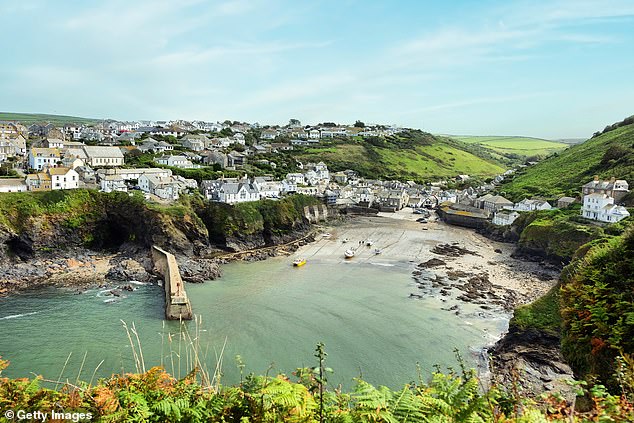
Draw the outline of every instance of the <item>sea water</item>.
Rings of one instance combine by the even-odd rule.
[[[136,285],[133,292],[122,291],[122,297],[109,296],[109,289],[92,289],[79,294],[68,289],[49,288],[26,292],[0,299],[0,355],[12,363],[2,375],[16,377],[40,375],[53,380],[88,380],[137,370],[128,332],[138,353],[140,343],[144,368],[161,365],[177,376],[184,376],[193,359],[191,344],[195,346],[199,361],[212,373],[219,367],[223,383],[230,384],[240,381],[240,373],[234,357],[240,355],[245,365],[244,373],[269,374],[284,373],[290,376],[297,367],[317,366],[314,350],[317,343],[323,342],[327,353],[326,364],[335,370],[328,382],[350,386],[359,375],[369,382],[395,388],[418,378],[417,365],[426,379],[436,365],[458,367],[453,351],[456,347],[469,365],[475,365],[479,350],[505,329],[506,317],[483,319],[461,316],[442,310],[443,304],[438,298],[411,299],[409,293],[417,291],[411,278],[413,262],[353,261],[327,262],[316,259],[299,268],[292,267],[289,257],[278,257],[255,263],[236,262],[224,265],[222,278],[202,284],[187,284],[187,292],[200,323],[164,322],[164,295],[159,285]]]

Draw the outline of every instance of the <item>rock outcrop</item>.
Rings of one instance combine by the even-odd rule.
[[[573,387],[565,382],[574,380],[573,371],[565,361],[560,350],[560,340],[558,336],[533,329],[523,330],[512,326],[509,331],[494,347],[491,351],[491,368],[493,380],[508,389],[515,385],[520,387],[522,392],[531,396],[536,396],[544,392],[557,392],[571,402],[575,395]]]

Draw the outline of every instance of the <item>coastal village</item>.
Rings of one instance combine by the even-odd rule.
[[[470,175],[457,175],[453,178],[422,184],[411,181],[380,180],[360,177],[354,170],[344,169],[334,172],[323,162],[296,163],[297,170],[277,178],[268,174],[249,175],[246,164],[255,164],[274,170],[277,164],[270,158],[280,153],[317,145],[326,140],[350,137],[380,137],[398,134],[403,128],[381,125],[366,125],[344,126],[331,123],[307,127],[295,118],[284,127],[234,122],[141,121],[133,122],[104,121],[94,126],[67,124],[59,128],[49,123],[26,126],[16,122],[0,122],[0,164],[16,177],[0,178],[0,192],[42,191],[85,188],[104,191],[143,192],[146,199],[161,202],[176,201],[182,194],[199,191],[207,200],[231,204],[267,199],[278,199],[291,194],[303,194],[318,197],[328,206],[343,208],[350,207],[373,209],[392,213],[407,207],[437,209],[441,218],[449,223],[470,227],[481,227],[489,222],[499,226],[511,225],[522,212],[568,207],[574,203],[581,203],[581,217],[611,224],[629,216],[629,211],[618,202],[630,191],[627,181],[617,179],[601,180],[597,177],[581,185],[579,198],[563,197],[552,204],[543,199],[527,198],[515,203],[495,193],[496,186],[516,170],[511,169],[485,183],[470,184]],[[177,174],[182,169],[206,169],[223,173],[218,178],[196,180]],[[139,166],[133,158],[149,153],[153,167]],[[466,186],[461,189],[448,189],[449,184]],[[224,172],[241,175],[225,178]]]

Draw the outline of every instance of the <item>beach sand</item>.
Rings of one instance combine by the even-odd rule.
[[[517,295],[517,305],[530,302],[546,293],[556,282],[559,273],[556,269],[546,268],[539,263],[520,260],[510,257],[515,248],[514,244],[496,242],[476,233],[471,229],[448,225],[432,217],[429,223],[424,224],[415,221],[421,216],[412,213],[412,209],[407,208],[395,213],[380,213],[375,217],[357,217],[338,225],[323,226],[322,234],[330,234],[330,237],[317,236],[316,242],[301,247],[293,256],[325,262],[337,262],[345,260],[344,253],[349,248],[355,249],[354,261],[388,265],[410,263],[414,272],[417,265],[434,258],[443,260],[447,264],[429,269],[440,277],[446,277],[448,272],[457,270],[470,274],[482,274],[486,273],[490,282],[506,290],[514,291]],[[458,257],[449,257],[432,252],[433,248],[440,244],[453,244],[476,253],[478,255],[465,254]],[[372,246],[364,245],[367,240],[373,240]],[[375,249],[380,249],[382,253],[375,255]]]

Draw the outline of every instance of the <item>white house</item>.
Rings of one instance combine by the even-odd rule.
[[[615,223],[629,216],[631,216],[625,207],[614,205],[614,198],[604,193],[595,192],[584,196],[581,214],[585,218],[610,223]]]
[[[61,164],[63,167],[67,167],[73,169],[84,166],[85,164],[84,160],[80,159],[81,158],[74,157],[70,156],[72,157],[65,157],[61,160]]]
[[[221,186],[219,190],[219,201],[230,204],[253,201],[256,201],[260,199],[260,194],[256,185],[252,183],[241,183],[226,183]]]
[[[144,152],[163,153],[166,151],[172,151],[174,146],[164,141],[158,141],[152,138],[147,138],[142,144],[137,147],[139,151]]]
[[[79,181],[79,174],[73,169],[63,167],[59,167],[53,168],[49,167],[47,172],[50,176],[51,180],[51,190],[73,189],[77,189]]]
[[[7,159],[7,158],[15,156],[15,149],[13,145],[8,141],[10,140],[0,139],[0,162],[1,162]]]
[[[240,133],[236,133],[233,137],[234,142],[241,145],[245,145],[246,143],[244,134]]]
[[[273,140],[277,137],[278,133],[278,131],[274,130],[262,130],[260,137],[260,139],[265,140]]]
[[[284,179],[281,183],[281,191],[284,193],[295,193],[297,190],[297,183],[294,182],[288,179]]]
[[[21,155],[19,156],[25,155],[27,151],[26,146],[26,139],[20,134],[14,139],[9,139],[9,144],[10,144],[14,147],[15,153],[14,155]]]
[[[330,174],[326,164],[324,162],[320,162],[314,166],[314,169],[317,174],[319,179],[325,181],[329,181],[330,179]]]
[[[368,206],[372,204],[373,203],[375,199],[375,195],[373,191],[368,187],[361,187],[357,190],[358,202],[360,203],[367,204]]]
[[[514,211],[505,210],[496,212],[495,212],[492,223],[499,226],[507,226],[512,224],[520,215],[518,212]]]
[[[150,174],[144,174],[138,179],[138,183],[141,190],[147,193],[153,194],[160,198],[170,200],[176,200],[179,198],[179,194],[182,187],[172,176],[162,177]]]
[[[281,181],[265,180],[262,178],[254,178],[254,186],[255,184],[260,194],[260,198],[279,198],[282,192],[283,187]]]
[[[260,199],[260,192],[257,184],[253,180],[223,179],[221,180],[215,180],[203,181],[201,184],[201,189],[206,198],[212,201],[221,202],[232,204],[243,202],[256,201]]]
[[[193,163],[188,159],[184,156],[178,155],[173,155],[169,156],[163,156],[155,159],[156,163],[164,165],[186,169],[190,169],[194,167]]]
[[[193,151],[201,151],[205,149],[207,144],[210,140],[204,135],[186,135],[181,141],[182,146],[187,148]]]
[[[42,143],[43,147],[48,148],[64,148],[64,142],[62,139],[54,138],[48,138]]]
[[[108,192],[117,191],[126,192],[128,191],[127,186],[123,178],[119,175],[104,175],[100,180],[101,191],[108,193]]]
[[[11,178],[9,179],[0,179],[0,192],[4,193],[17,192],[23,192],[27,191],[27,185],[24,179]]]
[[[527,199],[525,198],[519,202],[514,205],[514,210],[521,211],[549,210],[553,207],[546,201],[534,199]]]
[[[304,185],[305,183],[305,178],[303,174],[299,173],[290,173],[286,175],[286,180],[290,181],[296,185]]]
[[[32,148],[29,152],[29,168],[37,170],[41,170],[45,167],[50,166],[55,166],[61,159],[60,153],[59,149],[55,148]]]
[[[320,132],[321,138],[345,137],[348,135],[347,129],[344,127],[334,127],[330,128],[322,128]]]
[[[449,202],[452,203],[456,203],[458,200],[458,196],[456,192],[454,191],[441,191],[438,195],[438,199],[439,203]]]

